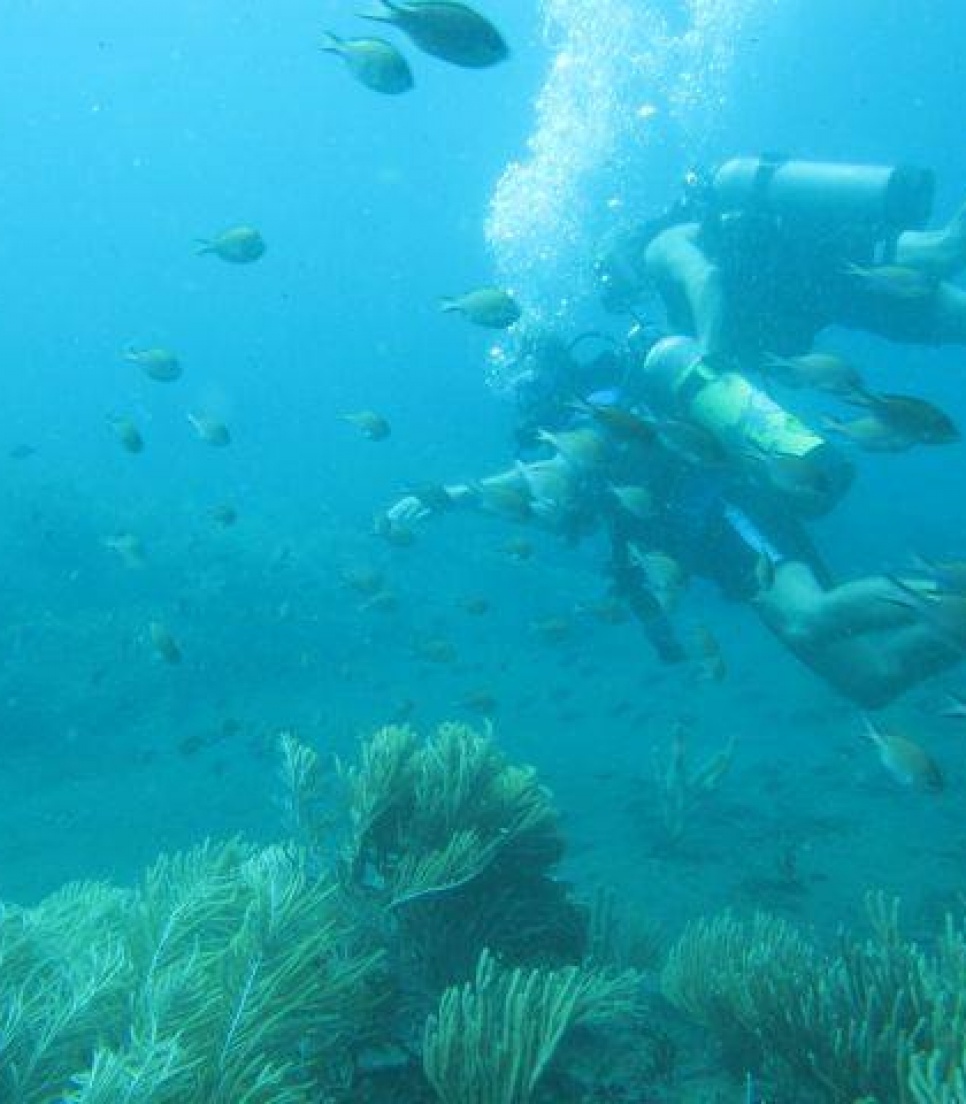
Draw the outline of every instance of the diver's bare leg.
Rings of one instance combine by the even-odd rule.
[[[924,625],[913,625],[905,628],[832,642],[816,649],[798,647],[795,651],[799,658],[838,690],[864,708],[877,709],[885,706],[920,682],[953,666],[962,659],[962,655]]]
[[[790,639],[800,636],[812,645],[838,639],[844,636],[888,629],[916,623],[916,614],[898,600],[897,588],[886,578],[877,576],[859,579],[827,589],[822,586],[809,565],[790,560],[778,567],[773,586],[755,601],[763,619],[774,629]]]
[[[788,562],[779,568],[773,588],[754,602],[763,620],[794,654],[836,688],[865,708],[880,708],[923,679],[958,663],[962,654],[941,639],[910,610],[894,602],[895,590],[887,579],[876,577],[858,580],[825,591],[806,563]]]

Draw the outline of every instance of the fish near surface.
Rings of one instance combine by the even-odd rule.
[[[430,55],[458,66],[468,68],[486,68],[506,60],[510,54],[505,40],[495,25],[478,12],[465,4],[443,0],[381,0],[381,11],[363,16],[368,19],[393,25],[405,33],[418,48]]]
[[[198,255],[212,255],[226,262],[236,264],[248,264],[259,260],[266,252],[266,244],[260,232],[251,226],[238,226],[229,229],[210,239],[198,239]]]
[[[905,786],[933,793],[941,792],[944,787],[943,775],[937,764],[919,743],[899,733],[880,729],[865,717],[866,734],[876,747],[882,764],[899,783]]]
[[[325,37],[321,47],[323,51],[335,54],[342,58],[353,77],[364,86],[383,95],[398,95],[413,89],[414,79],[409,64],[397,48],[387,41],[377,38],[359,38],[343,39],[330,32]]]
[[[460,313],[472,323],[485,328],[506,330],[520,319],[522,312],[518,303],[511,293],[503,289],[492,287],[485,287],[473,290],[460,296],[443,298],[439,308],[445,313]]]

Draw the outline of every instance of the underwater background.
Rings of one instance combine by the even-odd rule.
[[[534,531],[525,557],[506,544],[520,534],[485,517],[455,516],[425,527],[410,547],[390,547],[373,533],[373,517],[412,484],[467,479],[501,468],[510,456],[514,408],[491,379],[493,337],[439,312],[439,297],[496,281],[532,310],[570,331],[623,325],[597,309],[587,269],[603,232],[666,207],[687,167],[769,149],[820,159],[925,165],[937,173],[936,221],[949,217],[966,195],[961,86],[966,23],[958,0],[494,0],[485,6],[512,46],[509,64],[468,72],[415,55],[416,88],[404,97],[373,96],[318,48],[322,30],[361,34],[351,2],[2,0],[0,22],[0,901],[30,906],[69,880],[133,881],[159,854],[238,834],[260,843],[279,837],[277,734],[289,730],[323,756],[354,757],[361,738],[392,721],[429,731],[446,718],[487,725],[508,758],[534,765],[563,815],[564,876],[588,894],[605,885],[669,933],[724,907],[762,908],[828,934],[856,917],[869,890],[899,895],[909,931],[931,933],[964,898],[966,728],[941,714],[946,694],[966,691],[961,670],[923,685],[886,711],[931,751],[947,778],[939,797],[902,788],[880,765],[856,709],[786,654],[747,611],[696,580],[683,600],[683,622],[710,626],[724,651],[728,677],[716,682],[658,664],[634,623],[608,624],[586,613],[605,593],[600,540],[573,547]],[[859,457],[859,480],[833,514],[809,526],[835,571],[845,577],[966,554],[963,446]],[[880,390],[913,390],[966,421],[962,349],[900,346],[839,330],[822,341],[856,361]],[[661,769],[680,730],[699,765],[734,741],[734,764],[671,842],[660,812]],[[194,241],[239,223],[259,227],[269,248],[258,264],[234,266],[196,255]],[[159,385],[124,358],[125,350],[155,346],[177,350],[184,378]],[[206,448],[187,419],[200,411],[231,426],[230,448]],[[376,409],[393,427],[386,441],[368,442],[343,416]],[[136,456],[120,447],[109,420],[133,419],[146,445]],[[165,663],[150,639],[152,622],[171,630],[182,661]],[[144,542],[132,565],[115,547],[120,533]]]

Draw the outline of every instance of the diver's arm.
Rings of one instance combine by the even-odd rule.
[[[430,503],[425,496],[414,494],[404,495],[384,512],[383,517],[390,526],[405,526],[422,521],[446,511],[443,505],[443,496],[453,508],[470,501],[473,497],[470,487],[465,484],[451,484],[438,488],[438,500],[435,505]]]
[[[658,235],[647,248],[646,261],[648,271],[661,293],[667,308],[671,326],[689,323],[705,354],[720,351],[723,343],[725,300],[720,270],[707,256],[698,243],[699,227],[694,223],[672,226]],[[681,320],[682,307],[686,310],[689,319]]]
[[[406,494],[389,507],[381,516],[380,523],[384,529],[405,528],[449,512],[454,509],[477,509],[484,512],[490,509],[489,503],[503,492],[509,495],[518,495],[524,499],[529,494],[524,476],[517,467],[484,478],[474,483],[456,483],[430,486],[423,491]]]

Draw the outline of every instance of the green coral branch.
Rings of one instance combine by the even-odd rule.
[[[579,1023],[632,1015],[639,977],[632,972],[612,977],[577,966],[556,970],[502,969],[487,951],[479,959],[474,981],[445,991],[436,1014],[428,1019],[423,1040],[423,1070],[442,1104],[528,1104],[566,1034]]]

